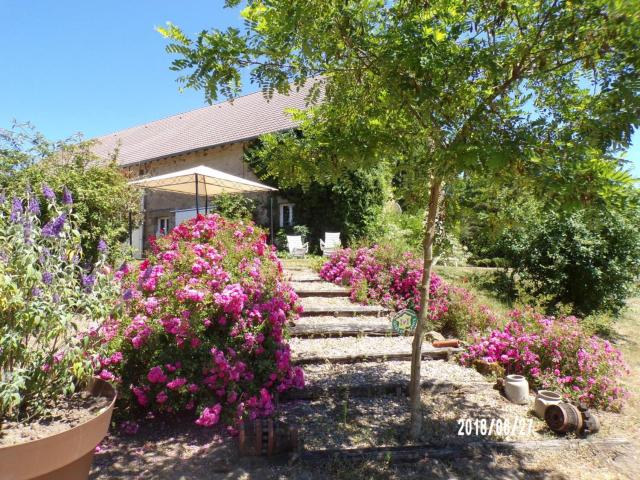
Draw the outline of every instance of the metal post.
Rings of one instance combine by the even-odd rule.
[[[273,204],[273,200],[274,196],[273,192],[270,196],[270,242],[272,246],[275,242],[274,233],[274,223]]]
[[[199,184],[198,186],[199,182],[198,174],[195,174],[195,184],[196,206],[196,210],[197,216],[199,213]]]

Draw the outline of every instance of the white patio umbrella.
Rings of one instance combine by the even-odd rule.
[[[206,197],[226,193],[277,192],[276,188],[229,174],[206,166],[201,165],[192,168],[129,182],[132,185],[136,185],[142,188],[149,189],[169,191],[178,193],[194,195],[195,199],[196,213],[199,213],[199,196],[204,193]]]

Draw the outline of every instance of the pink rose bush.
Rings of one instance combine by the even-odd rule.
[[[388,248],[377,246],[355,249],[346,248],[338,251],[321,267],[320,276],[324,279],[339,285],[345,285],[351,287],[351,299],[361,303],[376,302],[396,310],[408,308],[418,311],[420,304],[420,284],[423,274],[422,263],[408,252],[400,256],[396,255]],[[438,319],[448,308],[446,298],[449,286],[436,274],[432,274],[430,288],[430,298],[429,307],[431,320]]]
[[[419,312],[421,294],[419,289],[423,274],[422,262],[409,253],[396,254],[390,248],[377,245],[369,248],[344,249],[337,252],[321,267],[320,276],[327,281],[351,287],[351,300],[362,303],[376,302],[395,310],[409,308]],[[497,323],[496,315],[487,307],[479,304],[474,296],[464,288],[449,285],[437,275],[432,273],[430,286],[429,313],[430,327],[447,334],[464,338],[467,334],[483,332]]]
[[[197,416],[196,424],[208,427],[222,422],[233,430],[243,419],[270,415],[274,410],[274,394],[292,388],[303,388],[304,382],[302,370],[292,367],[290,350],[286,340],[286,324],[300,313],[296,294],[283,279],[281,266],[273,250],[265,243],[265,235],[250,223],[229,221],[217,215],[200,215],[154,243],[152,254],[135,269],[125,266],[116,274],[121,278],[125,313],[116,328],[112,323],[102,331],[112,355],[96,358],[96,369],[119,380],[122,399],[132,410],[163,412],[193,411]]]
[[[487,337],[478,336],[461,359],[462,364],[469,366],[476,360],[500,363],[507,372],[525,375],[534,386],[563,392],[567,398],[583,402],[596,408],[619,410],[628,394],[618,380],[629,372],[620,352],[607,341],[595,336],[589,336],[585,334],[576,317],[547,317],[530,309],[512,311],[509,315],[509,321],[504,328],[493,330]]]

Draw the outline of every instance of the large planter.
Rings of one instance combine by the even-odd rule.
[[[116,397],[115,390],[110,384],[98,379],[93,382],[89,389],[92,395],[104,397],[111,399],[108,407],[90,420],[63,432],[36,440],[10,446],[0,447],[0,479],[5,480],[84,480],[88,478],[96,445],[107,435]]]

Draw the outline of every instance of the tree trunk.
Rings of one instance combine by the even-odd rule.
[[[442,178],[433,178],[430,190],[427,218],[425,226],[423,244],[423,266],[424,270],[420,288],[421,296],[419,316],[414,335],[412,346],[410,393],[410,406],[411,416],[410,435],[413,440],[417,440],[420,435],[422,426],[422,418],[420,393],[421,363],[421,353],[425,330],[428,318],[428,306],[431,278],[431,273],[433,265],[433,254],[432,250],[435,233],[435,225],[438,211],[442,182]]]

